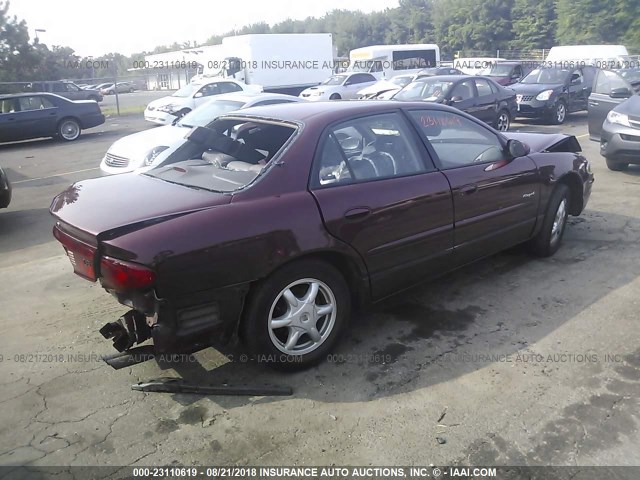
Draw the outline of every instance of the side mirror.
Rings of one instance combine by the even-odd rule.
[[[610,98],[627,98],[631,97],[632,93],[628,88],[624,87],[620,88],[616,88],[611,90],[609,94]]]
[[[525,156],[529,154],[530,150],[529,146],[519,141],[514,139],[510,139],[507,143],[507,149],[509,153],[512,158],[517,158]]]
[[[202,92],[197,92],[194,96],[194,98],[199,98],[203,96]]]
[[[454,96],[450,99],[450,103],[456,103],[461,101],[464,99],[461,96],[457,95],[455,96]]]

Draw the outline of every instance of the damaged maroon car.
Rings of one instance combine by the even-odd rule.
[[[54,199],[50,211],[57,219],[53,234],[61,242],[77,274],[100,284],[131,311],[100,331],[120,352],[136,351],[133,346],[152,338],[154,353],[191,351],[239,338],[253,351],[279,365],[304,367],[324,359],[344,330],[353,308],[384,298],[401,290],[517,244],[527,243],[536,255],[551,256],[560,246],[568,215],[580,215],[589,197],[594,176],[575,136],[499,132],[459,110],[433,103],[367,102],[325,102],[258,107],[220,117],[207,126],[191,129],[186,142],[160,165],[142,174],[128,174],[87,180],[74,184]]]

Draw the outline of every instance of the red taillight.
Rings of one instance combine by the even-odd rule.
[[[80,241],[73,237],[63,231],[56,225],[53,229],[53,235],[63,246],[71,263],[74,268],[74,272],[80,276],[94,282],[96,281],[94,265],[94,259],[96,248]]]
[[[100,266],[100,276],[103,287],[119,291],[139,289],[151,286],[155,281],[156,276],[152,270],[140,265],[105,256],[101,259]]]

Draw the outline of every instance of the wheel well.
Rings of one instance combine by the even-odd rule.
[[[563,184],[570,188],[570,214],[575,215],[579,215],[583,208],[583,186],[581,180],[577,176],[577,174],[565,174],[558,182],[558,184]]]
[[[77,122],[80,128],[81,129],[82,129],[82,125],[80,121],[77,117],[71,116],[65,116],[67,117],[63,117],[57,124],[56,127],[56,131],[59,130],[60,125],[66,120],[73,120]]]
[[[362,278],[364,273],[357,263],[347,255],[333,251],[321,251],[311,253],[296,257],[278,266],[276,270],[295,262],[307,260],[318,260],[329,264],[338,270],[344,277],[352,297],[352,305],[357,308],[364,307],[370,300],[370,290],[368,281]],[[266,278],[273,273],[273,271],[268,274]]]

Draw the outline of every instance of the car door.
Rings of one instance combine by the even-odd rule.
[[[381,298],[432,274],[437,274],[449,268],[453,243],[453,208],[449,185],[444,175],[435,168],[414,130],[400,111],[371,115],[338,123],[323,132],[316,153],[310,186],[322,214],[328,233],[353,248],[364,260],[368,269],[374,298]]]
[[[207,84],[200,88],[194,95],[194,104],[196,108],[205,103],[209,100],[211,96],[217,95],[222,93],[218,82]]]
[[[35,138],[48,136],[52,136],[56,131],[58,108],[51,103],[48,99],[40,95],[35,95],[31,96],[24,96],[17,99],[20,110],[16,117],[16,125],[19,129],[23,138]]]
[[[64,85],[66,92],[66,98],[73,100],[80,100],[85,98],[85,94],[80,88],[75,85],[71,83],[65,83]]]
[[[474,79],[472,78],[459,82],[453,87],[448,95],[447,100],[448,104],[471,115],[476,116],[478,114],[476,102],[476,91]]]
[[[589,86],[586,84],[584,76],[581,69],[577,68],[572,72],[569,78],[568,93],[569,98],[568,111],[573,112],[587,109],[587,102]]]
[[[476,108],[477,108],[475,116],[479,119],[489,124],[494,124],[496,119],[497,107],[497,100],[496,95],[486,79],[476,78],[474,81],[477,93],[476,104]]]
[[[633,92],[632,86],[616,73],[608,70],[599,70],[596,74],[591,94],[588,99],[588,126],[590,139],[599,141],[605,119],[610,110],[631,96]]]
[[[17,112],[19,112],[19,108],[16,98],[6,98],[1,100],[0,101],[0,141],[5,142],[19,139],[19,128],[17,122]]]
[[[527,156],[511,159],[506,152],[505,143],[497,134],[485,126],[454,112],[421,110],[416,109],[410,112],[413,121],[423,135],[437,166],[446,176],[451,187],[454,210],[454,265],[459,266],[479,258],[493,254],[530,238],[536,222],[540,192],[540,177],[536,164]]]
[[[353,74],[346,80],[343,86],[344,93],[341,95],[343,99],[353,99],[357,98],[357,92],[363,88],[364,88],[375,83],[376,79],[369,74]]]

